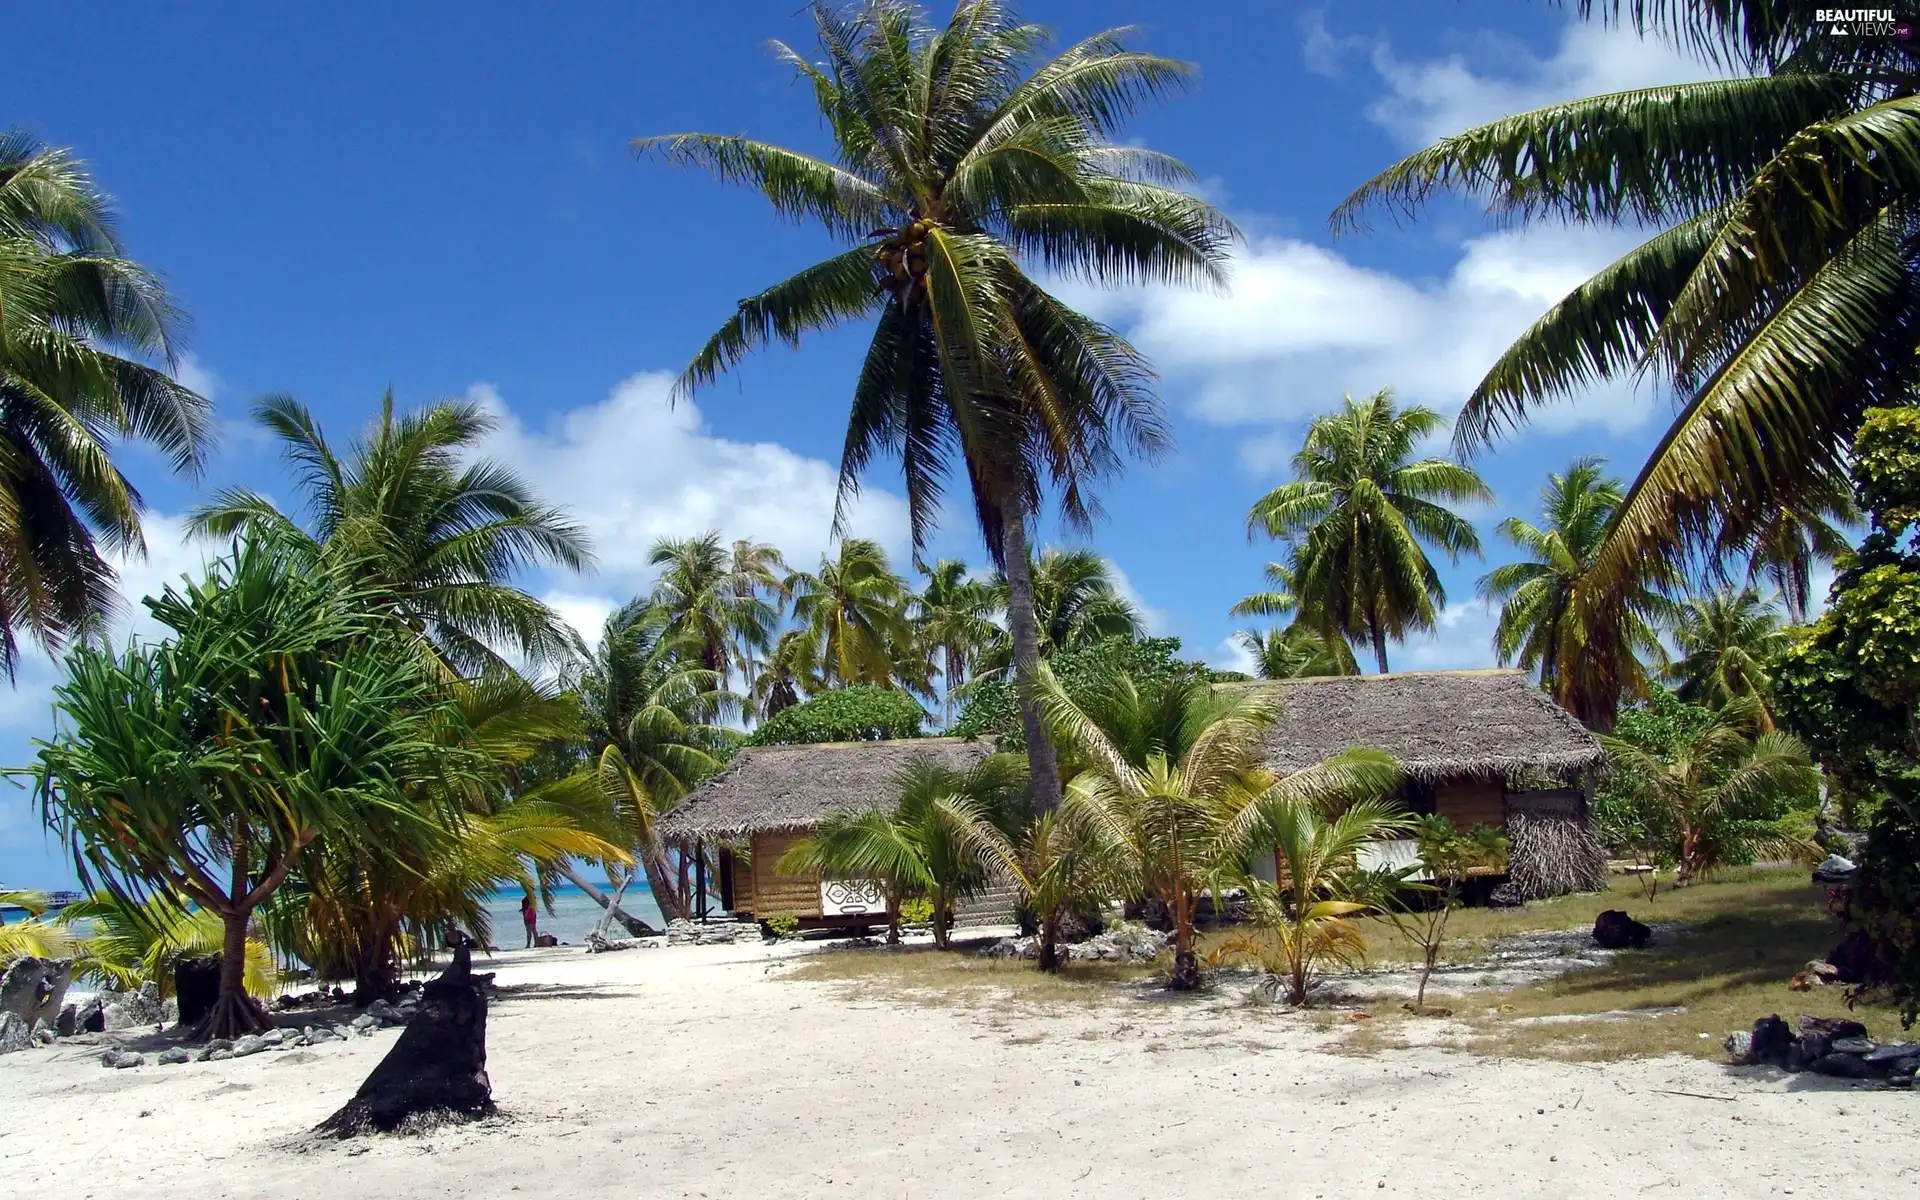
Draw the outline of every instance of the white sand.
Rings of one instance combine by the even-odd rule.
[[[1326,1053],[1310,1019],[1213,1002],[1124,999],[1109,1008],[1041,1012],[989,1002],[970,1008],[843,1000],[840,987],[781,979],[791,948],[680,947],[592,957],[566,948],[496,958],[502,984],[545,984],[546,993],[501,999],[489,1014],[489,1068],[501,1118],[421,1136],[310,1144],[301,1133],[348,1098],[397,1034],[213,1063],[107,1070],[95,1049],[69,1045],[0,1057],[0,1194],[65,1198],[138,1196],[359,1198],[552,1196],[863,1197],[1001,1196],[1578,1197],[1910,1196],[1920,1193],[1920,1095],[1676,1058],[1603,1066],[1479,1059],[1437,1048],[1358,1056]]]

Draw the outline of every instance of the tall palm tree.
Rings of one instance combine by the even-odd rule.
[[[1233,227],[1211,205],[1178,190],[1192,175],[1174,159],[1112,140],[1141,104],[1181,87],[1193,72],[1188,64],[1126,49],[1119,31],[1098,34],[1042,61],[1045,31],[1016,21],[998,0],[962,0],[944,29],[902,0],[868,0],[843,14],[815,2],[818,62],[778,44],[775,51],[808,87],[834,142],[832,161],[733,135],[684,134],[642,139],[635,148],[761,190],[781,215],[817,224],[849,248],[743,301],[680,377],[681,395],[710,382],[760,345],[856,320],[878,320],[855,390],[841,469],[842,499],[852,496],[876,455],[901,456],[915,547],[925,544],[952,467],[962,469],[988,553],[1010,576],[1009,623],[1019,674],[1029,680],[1040,660],[1028,558],[1028,527],[1051,492],[1070,521],[1085,525],[1097,511],[1094,483],[1119,467],[1121,449],[1155,455],[1169,443],[1148,365],[1120,335],[1063,304],[1027,274],[1026,262],[1095,282],[1219,283]],[[1046,809],[1059,802],[1059,772],[1037,710],[1028,698],[1022,706],[1037,803]]]
[[[465,673],[508,667],[494,646],[510,646],[534,664],[557,665],[572,658],[575,638],[561,616],[509,581],[521,570],[552,564],[580,571],[593,563],[587,536],[562,510],[539,503],[524,480],[506,464],[471,456],[496,423],[483,409],[466,401],[448,401],[398,416],[391,391],[383,399],[379,418],[344,458],[334,451],[308,408],[286,395],[271,396],[255,406],[254,418],[277,438],[304,494],[309,524],[303,527],[259,492],[227,488],[190,515],[192,529],[222,538],[247,530],[266,530],[301,540],[314,552],[351,564],[355,576],[378,588],[403,619],[426,637],[450,666]]]
[[[1282,629],[1238,631],[1235,642],[1253,658],[1255,671],[1259,678],[1273,680],[1359,674],[1351,646],[1344,639],[1295,621]]]
[[[695,784],[721,769],[721,752],[731,735],[718,723],[739,701],[724,689],[724,677],[702,663],[705,642],[690,633],[676,631],[674,613],[649,600],[634,600],[608,618],[597,647],[574,681],[585,721],[591,758],[585,768],[622,843],[636,851],[663,917],[670,920],[691,917],[694,900],[687,880],[689,860],[684,853],[672,858],[655,830],[655,819],[677,805]],[[599,902],[602,898],[571,866],[563,865],[561,873]]]
[[[1515,341],[1475,387],[1454,429],[1457,448],[1471,452],[1526,422],[1541,405],[1572,398],[1596,382],[1643,377],[1675,393],[1679,412],[1624,496],[1586,585],[1598,596],[1626,587],[1655,558],[1673,562],[1719,537],[1741,542],[1783,506],[1807,507],[1840,481],[1849,441],[1868,407],[1904,403],[1915,378],[1916,300],[1911,241],[1920,207],[1920,130],[1909,45],[1893,38],[1835,37],[1810,6],[1764,1],[1576,0],[1581,15],[1624,20],[1645,33],[1672,38],[1740,72],[1738,77],[1637,89],[1545,106],[1478,126],[1412,155],[1367,181],[1334,215],[1337,227],[1380,205],[1411,213],[1438,189],[1454,189],[1484,198],[1491,212],[1508,221],[1606,223],[1651,230],[1652,236],[1566,295]]]
[[[900,661],[896,652],[914,641],[906,613],[909,592],[904,581],[894,573],[882,547],[869,539],[845,538],[832,557],[823,555],[816,572],[795,571],[786,580],[794,618],[808,630],[818,650],[822,675],[831,686],[859,684],[890,688],[913,676],[911,664]]]
[[[112,568],[102,559],[96,540],[115,552],[141,552],[143,498],[112,461],[113,444],[121,440],[147,441],[179,473],[198,474],[214,438],[209,402],[148,363],[155,358],[176,365],[182,319],[158,279],[125,256],[109,203],[69,151],[45,148],[19,131],[0,131],[0,465],[0,668],[12,676],[22,630],[50,651],[99,626],[116,605]]]
[[[772,622],[766,627],[750,627],[736,632],[736,662],[741,673],[741,689],[746,696],[753,693],[761,655],[771,649],[771,631],[783,615],[789,598],[784,581],[788,567],[780,550],[771,544],[744,538],[731,543],[729,572],[732,577],[735,597],[743,603],[758,597],[772,609]]]
[[[951,727],[955,714],[955,695],[1002,632],[991,618],[997,607],[989,583],[969,578],[964,560],[944,559],[923,570],[928,578],[913,600],[913,620],[924,643],[938,659],[945,726]]]
[[[1041,552],[1033,567],[1036,620],[1043,655],[1057,650],[1082,648],[1107,638],[1139,636],[1145,626],[1138,607],[1120,592],[1111,563],[1092,550],[1047,548]],[[994,584],[1004,603],[1006,587],[1005,575],[997,575]]]
[[[1775,602],[1750,588],[1721,587],[1702,595],[1688,596],[1680,605],[1673,619],[1672,636],[1681,657],[1667,670],[1682,699],[1718,710],[1737,700],[1749,699],[1756,703],[1763,728],[1772,727],[1767,711],[1770,665],[1791,640],[1783,628]]]
[[[1345,398],[1342,411],[1315,419],[1293,463],[1296,480],[1277,487],[1256,502],[1249,515],[1249,529],[1287,540],[1293,553],[1288,569],[1299,618],[1314,627],[1373,645],[1378,671],[1388,671],[1387,642],[1403,640],[1408,632],[1432,629],[1446,593],[1421,543],[1433,544],[1455,561],[1463,554],[1480,555],[1480,541],[1472,525],[1442,503],[1492,500],[1492,493],[1471,468],[1442,458],[1412,459],[1415,446],[1444,427],[1443,418],[1424,406],[1398,409],[1385,389],[1361,401]]]
[[[1492,642],[1498,661],[1536,672],[1543,689],[1590,728],[1609,730],[1621,701],[1647,694],[1647,662],[1664,663],[1665,655],[1656,628],[1672,609],[1661,588],[1671,583],[1671,573],[1658,566],[1634,581],[1620,602],[1594,613],[1578,605],[1580,591],[1623,495],[1621,482],[1605,475],[1603,458],[1576,458],[1564,473],[1550,474],[1541,494],[1542,526],[1511,516],[1496,526],[1500,535],[1528,558],[1496,567],[1481,578],[1478,591],[1484,601],[1502,606]]]
[[[1262,765],[1264,734],[1279,714],[1276,699],[1256,689],[1217,691],[1205,683],[1184,678],[1143,687],[1121,674],[1100,681],[1076,701],[1044,670],[1039,695],[1055,729],[1083,767],[1069,783],[1070,807],[1107,828],[1113,840],[1127,846],[1135,866],[1137,886],[1165,902],[1174,922],[1175,965],[1168,986],[1188,990],[1200,983],[1193,943],[1194,903],[1203,887],[1242,878],[1252,855],[1262,848],[1262,834],[1299,802],[1330,800],[1353,802],[1383,798],[1400,780],[1392,758],[1376,750],[1350,750],[1280,779]]]
[[[780,615],[775,599],[785,594],[780,575],[786,565],[774,547],[743,540],[726,545],[717,530],[689,538],[659,538],[649,550],[649,564],[663,569],[654,589],[654,601],[668,614],[671,633],[698,641],[702,665],[724,678],[735,670],[746,671],[754,653],[768,649]]]

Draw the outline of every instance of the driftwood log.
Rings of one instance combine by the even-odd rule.
[[[463,936],[455,943],[454,960],[442,975],[424,985],[419,1006],[394,1045],[348,1103],[314,1128],[316,1134],[345,1139],[372,1131],[390,1132],[410,1122],[478,1119],[496,1112],[486,1071],[485,1036],[486,998],[483,978],[472,975],[470,940]]]

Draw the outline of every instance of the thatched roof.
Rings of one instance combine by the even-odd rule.
[[[887,741],[824,743],[742,749],[723,772],[702,784],[682,804],[660,821],[661,835],[669,841],[744,837],[758,831],[810,827],[831,813],[891,807],[898,799],[897,777],[905,766],[920,756],[955,770],[967,770],[994,752],[992,743],[954,738],[915,738]]]
[[[1281,772],[1301,769],[1349,747],[1373,747],[1393,754],[1409,777],[1424,782],[1469,778],[1515,778],[1544,774],[1564,781],[1606,761],[1603,749],[1584,727],[1537,688],[1525,673],[1515,670],[1468,670],[1304,679],[1268,684],[1237,685],[1277,690],[1283,713],[1268,736],[1269,766]]]

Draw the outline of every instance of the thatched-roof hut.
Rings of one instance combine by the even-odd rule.
[[[1462,833],[1482,824],[1506,831],[1511,842],[1511,874],[1523,893],[1534,896],[1605,886],[1605,858],[1589,827],[1588,798],[1592,777],[1606,762],[1605,752],[1592,735],[1518,670],[1444,671],[1322,678],[1240,685],[1274,692],[1283,712],[1266,739],[1269,764],[1280,773],[1300,769],[1351,747],[1372,747],[1392,753],[1407,777],[1401,799],[1415,811],[1442,814]]]
[[[717,864],[722,906],[743,917],[791,914],[807,924],[852,924],[844,918],[885,912],[879,895],[856,884],[783,875],[774,870],[779,858],[801,837],[829,814],[890,808],[899,798],[897,780],[903,768],[921,758],[960,772],[972,768],[994,752],[992,743],[954,738],[915,738],[887,741],[825,743],[743,748],[722,773],[707,781],[660,823],[661,834],[670,842],[718,847]]]
[[[1530,894],[1540,895],[1604,884],[1604,859],[1588,828],[1586,794],[1591,776],[1605,761],[1604,751],[1587,731],[1516,670],[1479,670],[1344,677],[1222,686],[1273,689],[1283,712],[1267,739],[1267,761],[1278,772],[1298,770],[1351,747],[1373,747],[1392,753],[1408,777],[1400,797],[1412,809],[1444,815],[1462,832],[1486,824],[1508,832],[1515,880]],[[834,924],[883,909],[878,897],[856,885],[780,875],[774,866],[791,845],[829,813],[888,808],[898,800],[897,780],[902,768],[918,756],[963,771],[992,754],[991,743],[952,738],[918,739],[749,748],[660,823],[668,841],[717,849],[722,906],[740,915],[792,914],[807,923]],[[1008,896],[997,894],[987,903],[998,913],[1007,907]]]

